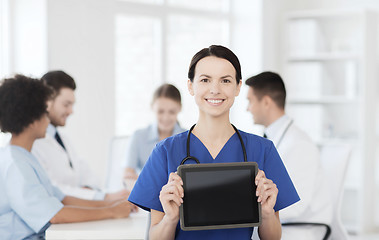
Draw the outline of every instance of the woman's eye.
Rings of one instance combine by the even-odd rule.
[[[208,82],[209,80],[205,78],[206,79],[202,79],[199,81],[204,82]]]
[[[229,83],[232,82],[228,79],[223,79],[222,82],[225,83]]]

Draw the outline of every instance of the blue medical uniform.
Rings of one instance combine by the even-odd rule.
[[[188,131],[171,137],[157,144],[141,173],[129,197],[129,201],[137,205],[146,210],[153,209],[159,211],[164,212],[159,199],[159,195],[162,187],[167,183],[170,173],[176,171],[181,162],[186,156],[186,144]],[[300,200],[298,195],[282,161],[279,156],[272,142],[268,140],[258,136],[240,131],[241,136],[246,147],[247,160],[250,162],[257,162],[259,168],[265,172],[267,178],[272,180],[276,184],[279,191],[274,211],[278,211]],[[203,143],[193,134],[191,134],[190,149],[190,155],[196,157],[202,163],[242,162],[244,159],[240,141],[236,132],[224,146],[214,160]],[[176,233],[176,239],[215,239],[219,240],[228,239],[251,239],[253,228],[243,228],[195,231],[182,231],[178,222]]]
[[[53,186],[42,168],[35,157],[29,152],[23,148],[13,145],[9,145],[0,150],[0,233],[1,239],[44,239],[45,231],[50,225],[50,219],[64,206],[61,202],[65,196],[59,189]]]

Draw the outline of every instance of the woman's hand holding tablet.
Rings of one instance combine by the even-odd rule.
[[[169,179],[166,185],[163,186],[159,197],[160,200],[166,217],[173,222],[177,223],[179,220],[179,208],[182,203],[183,203],[184,191],[182,185],[183,187],[183,182],[180,176],[173,172],[169,175]]]
[[[258,202],[262,203],[261,204],[261,207],[262,219],[268,218],[272,217],[275,213],[274,208],[276,202],[278,191],[276,184],[271,180],[266,178],[264,171],[260,170],[259,170],[257,175],[255,179],[255,183],[257,187],[256,194],[258,198]]]

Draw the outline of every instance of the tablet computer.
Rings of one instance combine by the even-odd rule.
[[[254,162],[241,162],[237,163],[192,164],[180,165],[177,172],[183,181],[184,194],[183,203],[180,207],[180,225],[182,230],[199,230],[214,229],[237,228],[259,226],[261,222],[261,206],[257,201],[256,192],[255,177],[258,171],[258,165]]]

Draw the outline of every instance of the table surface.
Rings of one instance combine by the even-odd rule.
[[[132,213],[128,218],[120,219],[112,219],[96,221],[76,223],[58,224],[53,224],[47,229],[46,234],[46,240],[69,239],[113,239],[144,240],[147,228],[147,223],[148,213],[140,209],[137,213]]]

